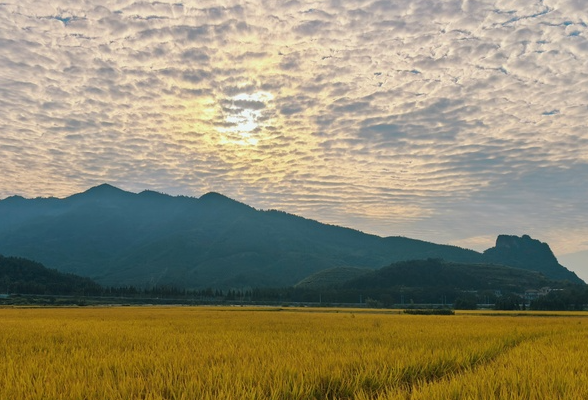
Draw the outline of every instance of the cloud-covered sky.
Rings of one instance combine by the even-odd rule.
[[[384,236],[400,235],[477,249],[491,248],[497,233],[526,234],[549,243],[557,255],[588,250],[588,8],[583,0],[455,0],[367,1],[357,0],[305,1],[211,1],[55,0],[50,2],[3,0],[0,4],[0,199],[11,195],[64,197],[104,182],[132,191],[150,190],[195,196],[214,190],[260,209],[275,208],[330,223],[351,227]]]

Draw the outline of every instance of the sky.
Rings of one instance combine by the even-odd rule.
[[[217,1],[51,0],[1,0],[0,5],[0,196],[65,197],[105,182],[134,193],[147,189],[175,195],[199,196],[213,190],[259,209],[278,209],[324,222],[350,227],[382,236],[403,236],[480,250],[492,247],[498,234],[529,235],[549,244],[557,257],[563,256],[588,279],[588,8],[582,0],[450,0]]]

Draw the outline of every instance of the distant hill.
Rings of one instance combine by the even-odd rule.
[[[448,287],[461,290],[483,290],[487,289],[513,291],[561,285],[561,282],[546,278],[543,274],[538,272],[492,264],[475,264],[448,262],[436,259],[401,261],[376,270],[337,268],[321,271],[304,279],[295,286],[300,289],[338,288],[360,290],[387,289],[396,287],[417,288]]]
[[[308,289],[331,288],[340,286],[346,282],[367,274],[374,269],[370,269],[353,267],[334,267],[317,272],[305,278],[296,284],[295,287],[299,288]]]
[[[217,193],[209,193],[199,198],[166,195],[150,191],[135,194],[104,184],[64,199],[48,198],[27,199],[15,196],[0,201],[0,253],[34,259],[51,268],[92,278],[102,285],[150,287],[157,285],[172,285],[187,289],[291,286],[316,272],[336,267],[380,268],[392,262],[415,259],[439,258],[464,263],[487,263],[487,256],[471,250],[401,237],[381,237],[346,228],[324,224],[279,211],[261,211]],[[546,273],[556,272],[572,281],[583,282],[558,264]],[[523,260],[518,267],[533,269],[534,263],[525,264]]]
[[[66,295],[83,294],[87,295],[100,293],[102,289],[100,286],[88,278],[81,277],[71,274],[67,274],[61,273],[55,270],[45,268],[42,264],[22,258],[14,257],[4,257],[0,255],[0,293],[35,294]]]
[[[536,289],[546,286],[559,285],[555,281],[547,279],[544,275],[538,272],[490,264],[472,264],[449,262],[441,260],[428,259],[399,262],[391,265],[362,275],[344,282],[341,286],[348,289],[379,289],[395,287],[431,287],[448,287],[463,290],[484,290],[523,291],[527,289]]]
[[[388,307],[406,304],[452,304],[459,300],[471,304],[483,302],[494,303],[503,295],[514,293],[523,293],[530,289],[541,290],[545,288],[558,289],[568,289],[575,293],[581,287],[568,282],[549,279],[538,272],[492,264],[479,264],[452,262],[436,259],[401,261],[379,269],[363,271],[355,270],[356,277],[347,277],[336,268],[316,273],[298,283],[293,290],[295,301],[319,301],[327,303],[356,302],[364,300],[371,305]],[[552,293],[561,293],[558,290]]]

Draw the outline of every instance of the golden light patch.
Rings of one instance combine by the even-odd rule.
[[[271,93],[263,91],[258,91],[253,93],[240,93],[225,100],[222,105],[223,119],[223,125],[216,128],[218,132],[223,135],[222,140],[224,142],[247,146],[256,146],[262,138],[262,132],[264,127],[269,125],[268,114],[268,110],[274,97]]]

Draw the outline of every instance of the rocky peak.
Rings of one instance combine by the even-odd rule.
[[[485,258],[494,263],[506,265],[519,268],[539,271],[548,277],[553,279],[568,280],[572,282],[578,283],[582,282],[575,274],[559,264],[557,259],[551,250],[548,244],[532,238],[528,235],[517,236],[511,235],[498,235],[495,247],[489,249],[484,252]]]
[[[553,261],[557,261],[548,244],[532,238],[528,235],[525,234],[520,237],[512,235],[499,235],[497,238],[495,247],[498,251],[528,256],[532,254],[534,257],[540,256]]]

